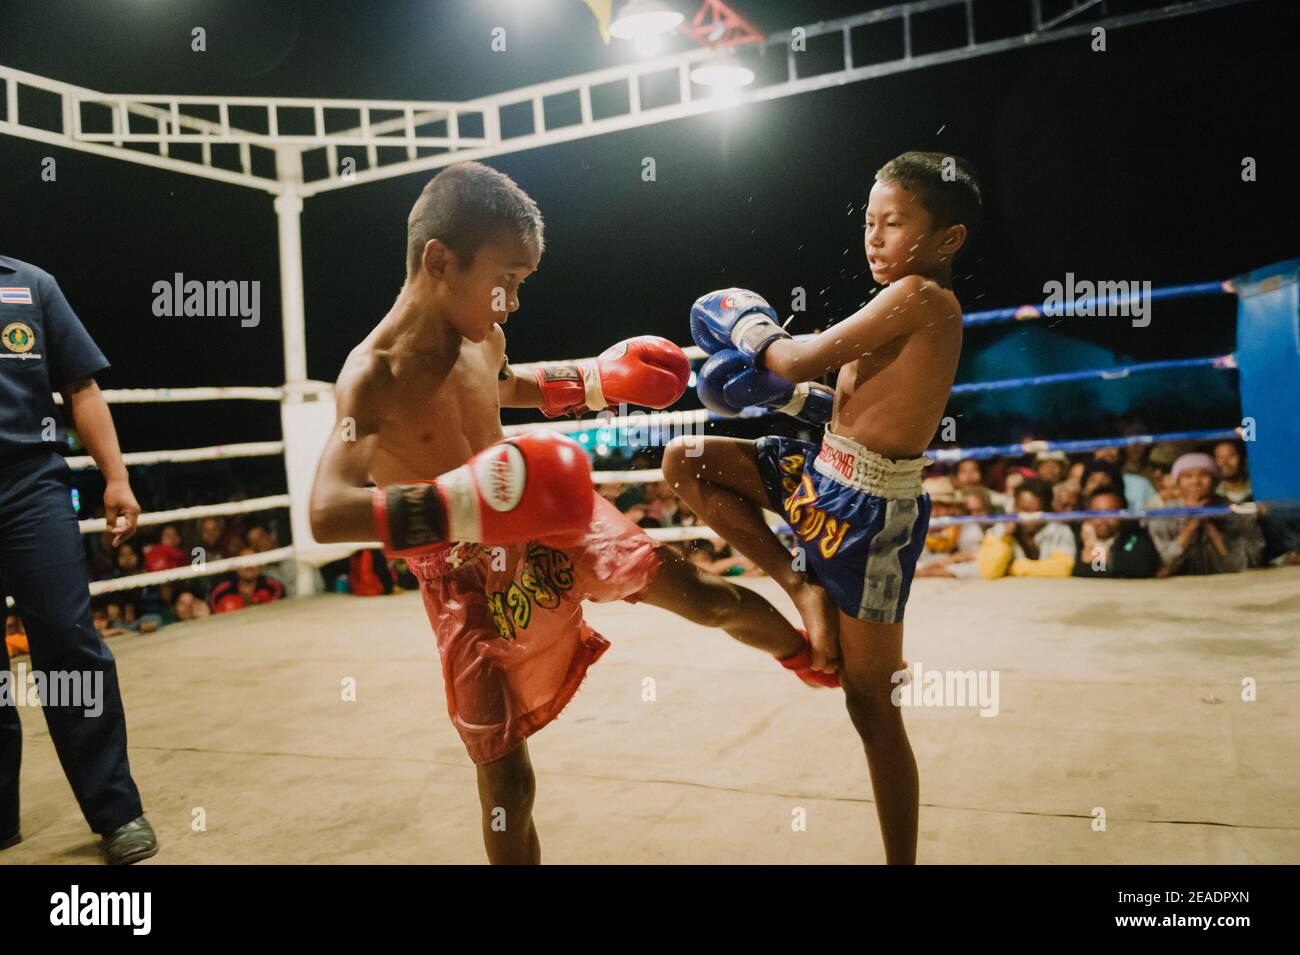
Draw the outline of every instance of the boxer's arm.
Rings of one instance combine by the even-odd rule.
[[[935,320],[935,309],[940,303],[940,289],[932,282],[919,276],[908,276],[887,287],[862,309],[809,340],[783,339],[771,344],[763,357],[763,367],[792,382],[809,381],[880,348],[892,340]]]
[[[517,374],[515,368],[508,364],[503,364],[498,380],[500,407],[525,408],[536,408],[542,405],[542,397],[539,385],[532,374],[521,376]]]
[[[370,372],[363,372],[353,376],[342,376],[336,387],[336,422],[327,440],[319,461],[312,490],[309,511],[312,534],[320,543],[368,541],[376,538],[369,473],[371,461],[378,445],[379,415],[381,389]]]
[[[104,506],[108,529],[114,532],[113,547],[132,536],[136,529],[140,508],[130,488],[127,470],[122,457],[119,443],[109,407],[94,379],[86,378],[67,382],[60,391],[78,434],[98,466],[105,481]],[[124,519],[123,527],[115,528],[118,516]]]

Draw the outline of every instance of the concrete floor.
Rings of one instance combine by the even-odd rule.
[[[908,613],[907,657],[928,669],[997,670],[1001,712],[990,719],[969,708],[912,708],[906,718],[922,776],[920,860],[931,863],[1300,863],[1300,567],[1209,578],[1130,582],[1073,580],[917,581]],[[134,773],[163,846],[159,863],[475,863],[483,861],[473,769],[447,719],[434,647],[417,594],[382,598],[317,596],[112,641],[124,685]],[[563,716],[530,743],[539,778],[536,813],[545,860],[552,863],[875,863],[882,853],[864,760],[838,691],[811,691],[758,653],[653,608],[620,604],[589,606],[589,618],[614,644]],[[96,862],[95,846],[59,768],[41,716],[27,709],[22,800],[25,843],[0,855],[5,864]],[[749,582],[794,617],[789,604],[766,579]],[[1242,702],[1241,682],[1257,681],[1258,702]],[[357,702],[342,702],[342,683],[356,680]],[[656,682],[656,702],[641,699],[644,679]],[[1105,810],[1106,832],[1093,830],[1094,808]],[[806,810],[806,831],[792,831],[795,810]]]

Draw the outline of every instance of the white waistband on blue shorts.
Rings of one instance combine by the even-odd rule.
[[[922,474],[932,460],[924,456],[911,459],[889,459],[850,439],[832,432],[828,427],[825,431],[822,445],[814,466],[819,473],[841,484],[884,499],[916,498],[922,494]]]

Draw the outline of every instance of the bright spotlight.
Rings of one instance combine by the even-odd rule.
[[[722,90],[737,90],[753,83],[755,78],[754,71],[737,64],[719,63],[704,63],[691,71],[690,77],[693,82],[701,86]]]
[[[672,31],[684,21],[684,15],[670,8],[659,0],[631,0],[620,9],[614,21],[610,24],[609,31],[611,35],[621,39],[635,39],[654,36]]]

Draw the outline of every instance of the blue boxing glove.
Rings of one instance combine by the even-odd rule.
[[[697,393],[704,406],[719,415],[738,416],[746,407],[759,406],[796,417],[814,424],[824,424],[831,419],[834,396],[833,390],[819,384],[805,383],[794,385],[774,373],[754,368],[738,349],[724,349],[713,354],[698,371]]]
[[[763,298],[752,291],[736,288],[713,291],[695,301],[691,311],[691,332],[695,343],[708,354],[714,354],[724,349],[735,348],[755,367],[762,368],[762,353],[775,341],[792,337],[780,325],[777,314]]]

